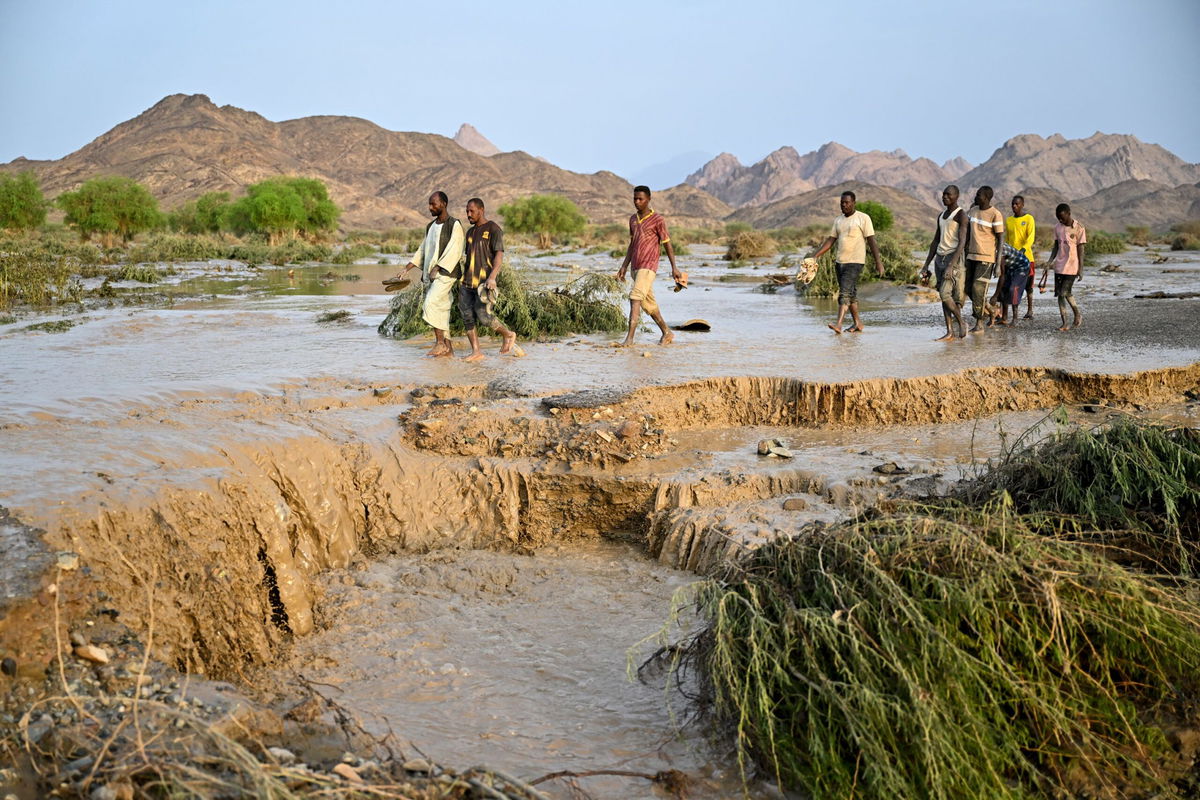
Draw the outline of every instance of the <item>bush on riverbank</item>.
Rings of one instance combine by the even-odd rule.
[[[884,268],[884,276],[880,278],[875,271],[872,256],[868,248],[867,263],[861,272],[859,284],[864,285],[880,279],[902,284],[916,283],[919,266],[907,247],[909,243],[903,238],[889,233],[876,235],[876,240],[880,250],[880,255]],[[833,248],[819,259],[820,266],[813,281],[806,285],[798,284],[796,289],[806,296],[812,298],[838,297],[838,286],[834,262]]]
[[[598,332],[620,332],[626,329],[628,320],[621,306],[622,298],[621,285],[610,275],[596,273],[586,274],[558,288],[536,292],[511,269],[504,269],[498,279],[499,299],[495,307],[495,316],[523,339],[554,338],[568,335]],[[424,294],[422,283],[416,282],[393,300],[392,309],[378,328],[380,334],[394,338],[406,338],[430,332],[430,328],[421,317]],[[451,335],[461,335],[464,331],[456,301],[451,310]],[[479,327],[479,335],[492,335],[490,328]]]
[[[1056,499],[1081,514],[1054,529],[1047,512],[1021,513],[1049,471],[1027,484],[1014,482],[1019,460],[1011,458],[980,484],[986,505],[903,503],[890,512],[829,527],[812,525],[751,553],[721,578],[699,583],[694,599],[707,624],[696,637],[659,655],[671,658],[676,679],[699,675],[699,703],[736,743],[744,766],[751,760],[789,787],[800,787],[817,798],[1100,796],[1174,796],[1173,783],[1185,779],[1191,760],[1170,745],[1173,730],[1195,727],[1193,712],[1200,697],[1200,616],[1193,602],[1198,583],[1183,576],[1166,581],[1125,567],[1095,544],[1103,525],[1153,518],[1182,521],[1187,510],[1175,499],[1196,494],[1177,485],[1178,475],[1197,475],[1193,461],[1178,459],[1176,446],[1195,454],[1196,431],[1176,434],[1130,423],[1112,432],[1079,432],[1022,454],[1026,464],[1050,458],[1058,484],[1075,464],[1083,470]],[[1089,475],[1105,456],[1118,464],[1108,490],[1120,495],[1110,503]],[[1020,486],[1016,501],[1001,490]]]

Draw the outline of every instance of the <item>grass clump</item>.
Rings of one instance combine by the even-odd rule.
[[[628,320],[621,307],[621,285],[611,275],[590,273],[577,278],[558,288],[536,292],[512,270],[503,270],[498,277],[499,299],[494,310],[496,316],[521,337],[527,339],[554,338],[568,335],[598,332],[619,332],[625,330]],[[429,331],[429,327],[421,317],[425,288],[417,282],[393,300],[392,309],[379,327],[380,334],[394,338],[409,338]],[[464,333],[461,317],[455,302],[451,311],[451,335]],[[491,334],[489,329],[480,327],[479,334]]]
[[[750,230],[748,231],[741,231],[732,236],[723,259],[727,261],[744,261],[749,259],[769,257],[775,254],[776,250],[775,242],[765,232]]]
[[[1184,233],[1182,233],[1172,238],[1170,248],[1173,251],[1188,250],[1200,250],[1200,236]]]
[[[1119,417],[1111,424],[1091,429],[1058,430],[1037,445],[1008,451],[989,471],[963,488],[960,496],[967,502],[978,502],[1005,492],[1020,511],[1028,513],[1044,512],[1055,515],[1040,527],[1046,529],[1059,525],[1062,517],[1078,519],[1083,530],[1098,532],[1089,537],[1111,542],[1131,542],[1139,552],[1151,558],[1157,568],[1183,575],[1200,577],[1200,430],[1143,423],[1129,417]]]
[[[879,798],[1178,797],[1192,764],[1169,744],[1172,731],[1192,723],[1200,697],[1200,615],[1195,602],[1200,583],[1182,573],[1169,579],[1130,568],[1088,538],[1112,525],[1165,525],[1195,531],[1198,433],[1124,421],[1107,429],[1062,435],[1008,457],[975,484],[981,504],[899,502],[891,509],[831,527],[811,525],[753,551],[719,577],[693,586],[691,597],[706,624],[692,639],[659,651],[676,683],[736,743],[744,775],[751,761],[788,788],[801,788],[815,798]],[[1114,476],[1105,489],[1099,480],[1102,469]],[[1072,513],[1073,525],[1047,525]]]
[[[81,293],[80,284],[71,278],[80,272],[80,262],[75,257],[68,255],[58,255],[34,242],[5,241],[0,252],[0,308],[6,308],[18,303],[40,306],[54,305],[77,300]]]
[[[378,250],[374,245],[363,242],[345,245],[329,259],[332,264],[347,265],[352,264],[357,260],[370,257],[376,257]]]
[[[1039,536],[1010,508],[998,503],[979,511],[911,508],[890,516],[825,529],[813,528],[763,547],[724,578],[700,585],[696,602],[710,623],[682,657],[701,673],[703,690],[716,717],[731,731],[742,758],[754,760],[786,786],[803,788],[817,798],[1018,798],[1043,795],[1125,796],[1129,785],[1165,790],[1180,773],[1167,743],[1170,704],[1200,695],[1195,665],[1200,657],[1200,617],[1189,601],[1079,545]]]
[[[1127,248],[1127,241],[1123,235],[1107,233],[1103,231],[1097,231],[1089,234],[1084,254],[1085,264],[1094,264],[1097,256],[1123,253]]]

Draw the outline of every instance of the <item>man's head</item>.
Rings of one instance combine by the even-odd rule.
[[[982,209],[989,208],[994,195],[992,187],[986,185],[979,188],[975,197],[975,205]]]
[[[855,212],[856,204],[856,196],[854,192],[850,191],[846,191],[841,194],[840,199],[840,208],[843,215],[850,216]]]
[[[485,211],[484,202],[479,197],[473,197],[466,203],[466,215],[469,222],[473,225],[477,225],[485,219]]]
[[[1011,204],[1013,215],[1018,217],[1024,215],[1024,207],[1025,201],[1023,195],[1015,195],[1012,199]]]
[[[1065,203],[1061,203],[1056,206],[1055,214],[1058,220],[1064,225],[1071,225],[1073,220],[1070,206]]]
[[[639,215],[643,214],[649,206],[651,197],[651,190],[646,185],[640,185],[634,188],[633,198],[635,209]]]
[[[941,199],[944,205],[948,209],[954,207],[957,203],[960,195],[960,191],[958,186],[953,184],[948,186],[942,191]]]
[[[441,217],[446,211],[448,204],[448,197],[444,192],[439,190],[430,195],[428,202],[429,204],[429,210],[432,217],[437,218]]]

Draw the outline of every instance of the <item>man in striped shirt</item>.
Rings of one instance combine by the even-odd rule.
[[[630,303],[629,327],[626,339],[620,346],[627,347],[632,345],[642,309],[651,316],[661,331],[660,345],[670,344],[674,337],[661,315],[653,291],[653,283],[657,273],[660,255],[660,246],[664,248],[669,260],[673,277],[677,283],[683,278],[677,267],[665,220],[649,207],[651,192],[647,186],[636,186],[633,198],[635,210],[629,221],[630,240],[625,257],[617,275],[619,281],[624,281],[629,268],[632,264],[633,287],[629,295]]]
[[[998,268],[1003,272],[1003,238],[1005,230],[1003,213],[992,206],[993,190],[990,186],[983,186],[977,192],[974,205],[968,210],[966,270],[966,286],[972,301],[972,313],[976,321],[970,333],[982,333],[984,329],[984,318],[991,322],[992,315],[987,292],[989,281]]]

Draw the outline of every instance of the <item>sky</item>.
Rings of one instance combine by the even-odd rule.
[[[610,170],[628,178],[656,173],[684,175],[722,151],[750,164],[786,144],[804,153],[832,140],[859,151],[899,149],[940,162],[959,155],[978,165],[1013,135],[1127,133],[1163,146],[1189,162],[1200,162],[1200,0],[1020,0],[980,3],[868,0],[850,3],[669,1],[416,3],[406,0],[330,2],[229,0],[0,0],[0,158],[59,159],[173,93],[201,94],[277,121],[313,115],[357,115],[389,129],[452,135],[467,121],[503,150],[524,150],[573,171]]]

